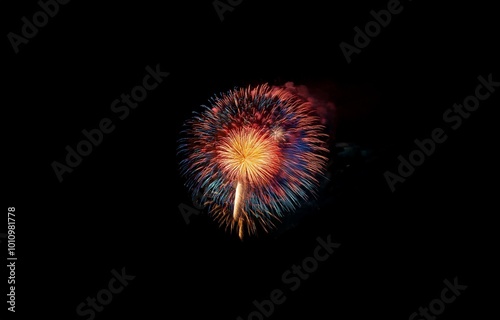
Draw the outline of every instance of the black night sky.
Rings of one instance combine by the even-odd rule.
[[[497,254],[495,220],[497,189],[497,118],[493,116],[500,94],[500,70],[498,66],[498,14],[491,2],[439,4],[429,1],[314,1],[212,0],[193,2],[165,2],[139,1],[110,3],[48,0],[51,17],[38,14],[37,32],[25,26],[42,7],[36,0],[4,4],[4,105],[4,215],[0,234],[7,234],[7,207],[16,207],[15,313],[8,311],[9,269],[5,267],[2,282],[2,319],[26,319],[34,316],[52,319],[100,320],[125,318],[224,319],[433,319],[461,319],[482,319],[496,312],[495,297],[487,288],[496,276],[488,272]],[[312,95],[337,106],[331,122],[329,181],[321,190],[321,198],[285,221],[276,232],[242,240],[223,230],[203,210],[187,224],[178,206],[193,204],[179,171],[176,149],[182,123],[213,96],[236,87],[267,83],[280,86],[287,82],[307,87]],[[68,147],[74,150],[96,128],[106,132],[84,157],[67,159]],[[139,85],[148,88],[137,102],[123,100]],[[8,238],[0,238],[2,264],[7,265]],[[53,168],[55,162],[69,167],[59,180]],[[339,246],[315,249],[328,239]],[[464,289],[447,289],[447,283],[468,286]],[[388,171],[395,180],[393,193],[387,179]],[[411,157],[417,166],[399,165]],[[94,310],[86,298],[98,298]],[[368,25],[370,36],[358,34]],[[271,311],[267,299],[276,299]],[[431,308],[427,316],[418,308]],[[428,153],[420,152],[417,140]],[[213,3],[221,10],[222,22]],[[260,312],[254,300],[266,310]]]

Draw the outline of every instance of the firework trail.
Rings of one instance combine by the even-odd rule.
[[[180,162],[181,173],[187,180],[186,186],[195,194],[201,194],[201,204],[208,207],[209,211],[218,222],[231,230],[236,230],[241,240],[245,234],[255,234],[259,225],[266,232],[275,227],[284,215],[292,212],[299,207],[301,203],[315,196],[319,181],[326,168],[328,150],[325,143],[326,135],[323,127],[310,102],[286,87],[263,85],[236,89],[209,100],[210,104],[186,122],[179,144],[178,153],[182,158]]]

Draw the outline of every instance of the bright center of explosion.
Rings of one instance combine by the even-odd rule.
[[[274,175],[278,169],[277,159],[279,152],[279,148],[275,139],[268,135],[262,133],[255,129],[249,128],[234,130],[230,132],[221,142],[219,150],[219,154],[221,161],[222,169],[227,176],[234,181],[239,181],[243,183],[249,183],[252,185],[262,185],[267,183]]]

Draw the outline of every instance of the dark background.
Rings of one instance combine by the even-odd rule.
[[[234,319],[255,310],[251,301],[268,299],[270,291],[279,287],[288,299],[275,309],[272,319],[350,319],[371,318],[404,319],[439,296],[446,278],[469,286],[445,311],[438,319],[480,319],[495,311],[495,294],[487,290],[495,275],[488,272],[499,249],[494,247],[497,188],[497,118],[493,116],[499,93],[495,93],[454,132],[442,120],[443,112],[473,93],[480,75],[499,81],[498,16],[493,4],[477,2],[440,5],[430,1],[401,2],[404,8],[348,65],[338,45],[343,41],[353,44],[354,26],[362,27],[371,20],[370,11],[385,9],[388,1],[303,2],[246,0],[220,21],[210,1],[168,3],[139,1],[110,3],[73,1],[60,7],[59,13],[15,54],[5,35],[3,44],[4,88],[4,207],[15,206],[17,222],[16,319],[34,315],[54,319],[87,319],[77,315],[75,307],[107,286],[113,268],[137,276],[95,319],[139,318]],[[373,152],[369,157],[343,159],[329,168],[333,178],[316,210],[281,233],[242,241],[223,231],[204,213],[186,224],[177,206],[193,204],[177,168],[176,147],[182,123],[214,94],[240,86],[261,83],[282,84],[288,80],[320,91],[337,105],[335,142],[347,142]],[[428,138],[433,128],[444,127],[449,138],[392,194],[383,176],[385,170],[396,171],[400,154],[406,157],[415,147],[412,140]],[[60,184],[50,165],[54,161],[64,162],[66,145],[75,147],[82,138],[81,130],[96,128],[101,118],[111,117],[116,127]],[[112,101],[142,82],[146,67],[158,65],[171,74],[122,122],[109,110]],[[294,293],[281,280],[282,273],[313,253],[318,235],[342,244]],[[35,0],[3,5],[4,33],[20,33],[23,15],[29,18],[40,9]],[[6,250],[6,241],[2,239],[2,258]]]

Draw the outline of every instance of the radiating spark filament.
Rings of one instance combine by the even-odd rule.
[[[242,190],[243,188],[243,184],[239,181],[238,180],[235,192],[234,206],[233,213],[233,219],[238,220],[241,214],[242,206],[243,202],[242,200],[243,194]]]

